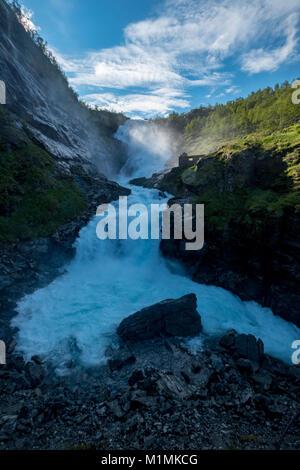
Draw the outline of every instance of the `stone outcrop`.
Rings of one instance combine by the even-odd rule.
[[[161,336],[171,336],[185,337],[194,336],[200,333],[201,329],[201,318],[197,311],[197,300],[195,294],[190,294],[178,299],[174,299],[165,300],[149,307],[143,309],[128,317],[122,321],[117,330],[118,334],[123,340],[132,342],[145,340]]]
[[[300,326],[299,306],[300,298],[299,286],[300,278],[300,246],[299,242],[300,224],[300,215],[289,213],[280,219],[274,220],[266,226],[263,234],[258,233],[254,241],[243,225],[234,222],[224,230],[217,230],[206,221],[205,226],[205,240],[204,247],[196,252],[185,251],[186,240],[161,240],[161,251],[166,257],[178,259],[184,264],[194,281],[201,283],[223,287],[237,295],[243,300],[254,300],[262,305],[270,308],[277,315]],[[171,202],[176,203],[188,202],[188,199],[174,198]]]
[[[142,177],[136,178],[130,181],[130,184],[137,186],[141,186],[150,189],[154,188],[157,189],[159,188],[164,177],[167,175],[168,171],[158,173],[154,173],[151,178]]]

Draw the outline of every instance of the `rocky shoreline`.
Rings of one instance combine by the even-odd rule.
[[[257,449],[300,449],[300,442],[298,433],[300,413],[299,395],[300,389],[300,368],[295,366],[291,367],[264,354],[262,342],[249,335],[239,335],[233,330],[221,338],[203,338],[202,350],[192,354],[184,341],[176,338],[170,329],[165,330],[166,321],[172,311],[179,320],[186,314],[181,313],[180,305],[184,305],[196,312],[193,294],[176,301],[169,300],[149,308],[157,311],[159,305],[163,304],[159,323],[160,327],[144,328],[146,315],[144,311],[139,312],[122,322],[119,332],[125,340],[120,340],[119,349],[107,349],[107,363],[96,368],[77,369],[68,376],[60,377],[53,375],[53,370],[36,355],[26,365],[22,358],[8,351],[8,364],[0,369],[1,385],[0,424],[0,449],[36,449],[127,450],[150,449],[154,450]],[[135,342],[125,331],[131,331],[132,321],[139,326],[140,340]],[[187,322],[192,330],[193,321]]]

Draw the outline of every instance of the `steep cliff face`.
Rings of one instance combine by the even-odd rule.
[[[53,235],[60,226],[81,215],[89,207],[90,216],[95,210],[97,201],[96,192],[100,195],[106,193],[106,202],[117,196],[117,185],[113,189],[103,173],[110,176],[117,172],[126,158],[126,152],[121,143],[113,137],[119,125],[126,120],[125,116],[90,109],[80,102],[53,58],[46,49],[41,39],[34,39],[24,28],[18,15],[4,0],[0,0],[0,79],[5,82],[7,93],[7,105],[0,105],[0,242],[8,243],[30,240],[40,237]],[[85,184],[86,178],[90,181],[89,185]]]
[[[263,231],[254,236],[243,224],[233,223],[225,230],[218,230],[208,222],[205,226],[205,243],[203,249],[198,252],[189,252],[185,250],[185,242],[174,240],[163,240],[161,244],[162,251],[165,256],[178,259],[186,266],[193,279],[200,283],[216,285],[231,291],[243,300],[254,300],[266,307],[270,307],[275,314],[300,326],[299,308],[300,296],[299,288],[300,278],[300,247],[299,242],[300,216],[289,214],[268,224]],[[173,199],[177,204],[181,200]]]
[[[5,82],[7,90],[7,107],[26,123],[28,128],[39,142],[57,158],[61,164],[67,167],[76,162],[88,167],[91,161],[103,173],[110,176],[117,172],[126,157],[125,152],[121,145],[113,136],[118,126],[126,120],[124,116],[106,112],[93,113],[80,104],[62,74],[43,52],[41,48],[32,40],[8,5],[4,1],[0,0],[0,79]]]
[[[73,243],[81,229],[95,213],[97,205],[116,199],[121,195],[128,195],[130,191],[107,179],[117,173],[126,158],[126,152],[121,143],[113,137],[118,127],[127,118],[113,113],[92,111],[80,103],[59,68],[30,37],[14,13],[4,0],[0,0],[0,80],[5,81],[7,92],[7,105],[0,105],[0,309],[1,316],[0,338],[10,340],[12,332],[8,324],[14,311],[7,305],[14,305],[20,296],[48,283],[60,273],[61,268],[74,254]]]

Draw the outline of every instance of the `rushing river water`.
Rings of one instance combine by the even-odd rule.
[[[59,372],[64,373],[66,363],[71,359],[87,365],[93,365],[105,360],[105,350],[115,339],[116,328],[122,319],[139,309],[167,298],[177,298],[188,293],[196,293],[198,301],[198,310],[201,315],[205,334],[212,335],[234,328],[241,333],[251,333],[263,340],[266,352],[289,362],[292,352],[291,345],[294,340],[300,338],[300,332],[297,327],[276,316],[268,309],[261,306],[254,302],[244,302],[224,289],[197,284],[184,276],[177,264],[171,264],[162,257],[159,250],[159,240],[111,240],[101,241],[96,236],[96,226],[99,220],[95,217],[81,232],[76,242],[76,256],[66,268],[66,272],[45,288],[39,290],[21,300],[18,307],[19,314],[13,319],[13,324],[19,328],[18,348],[28,358],[37,353],[53,360]],[[139,122],[127,122],[118,132],[117,137],[129,144],[130,158],[119,183],[128,185],[129,176],[148,176],[164,167],[164,160],[168,156],[168,144],[166,138],[148,124]],[[132,193],[128,200],[128,204],[139,202],[148,205],[154,202],[161,203],[165,201],[157,191],[130,186]],[[191,347],[196,347],[201,344],[201,337],[190,341]]]

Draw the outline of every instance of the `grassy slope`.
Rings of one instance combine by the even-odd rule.
[[[47,236],[55,232],[59,226],[69,221],[84,211],[86,204],[85,198],[72,178],[63,173],[52,156],[34,143],[26,134],[23,129],[16,128],[12,117],[1,105],[0,110],[0,242],[14,242],[21,239],[31,239],[41,236]]]
[[[300,125],[294,125],[267,136],[255,134],[228,143],[211,154],[197,166],[184,170],[176,168],[164,179],[164,189],[173,190],[173,194],[180,195],[189,194],[193,201],[205,204],[206,220],[218,229],[223,230],[233,221],[248,225],[251,234],[261,230],[265,224],[275,218],[281,217],[286,211],[300,212]]]

